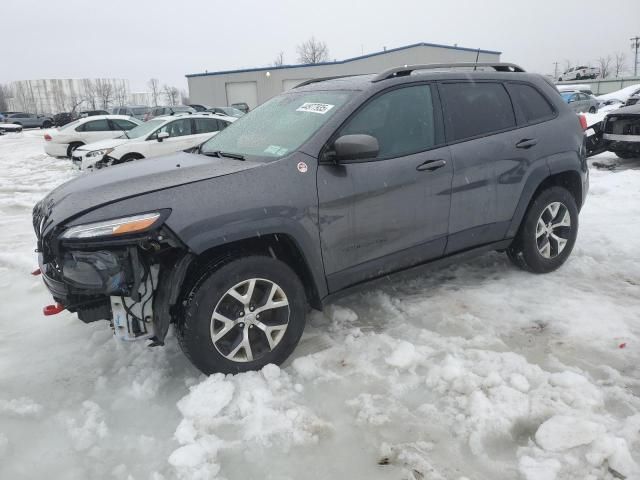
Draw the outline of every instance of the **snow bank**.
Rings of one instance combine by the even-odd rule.
[[[629,97],[637,91],[640,90],[640,84],[635,84],[630,86],[629,86],[613,92],[606,94],[601,95],[597,97],[599,100],[603,100],[616,99],[621,101],[626,102]]]

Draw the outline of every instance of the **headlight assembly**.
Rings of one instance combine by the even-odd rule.
[[[102,149],[88,152],[86,155],[87,158],[102,157],[107,155],[113,152],[114,148],[108,148],[106,149]]]
[[[152,212],[99,222],[75,226],[67,229],[61,236],[62,239],[85,239],[99,237],[112,237],[127,234],[144,232],[158,223],[162,215],[161,212]]]

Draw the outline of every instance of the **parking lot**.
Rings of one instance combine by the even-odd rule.
[[[591,189],[581,216],[577,246],[567,264],[554,273],[538,276],[515,269],[502,254],[490,253],[469,262],[427,272],[416,278],[392,280],[344,299],[310,318],[301,346],[281,369],[271,365],[259,372],[205,377],[186,361],[170,331],[166,348],[150,349],[141,344],[116,343],[106,322],[84,325],[69,313],[43,318],[41,308],[51,300],[40,279],[29,275],[35,264],[31,207],[52,188],[76,175],[68,160],[54,159],[43,154],[42,130],[0,136],[0,278],[3,300],[0,345],[0,478],[128,479],[293,478],[441,479],[482,478],[506,479],[585,478],[636,478],[640,427],[640,249],[640,172],[637,159],[612,169],[591,168]],[[591,159],[606,166],[618,162],[611,153]]]

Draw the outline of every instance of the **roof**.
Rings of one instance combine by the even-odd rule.
[[[344,64],[347,63],[372,57],[422,46],[429,47],[433,47],[463,51],[476,52],[488,54],[500,55],[503,52],[487,50],[430,43],[423,42],[413,44],[386,50],[379,51],[368,54],[337,61],[329,62],[324,62],[312,64],[298,64],[262,67],[221,71],[190,74],[185,75],[187,78],[203,76],[210,76],[239,73],[280,70],[285,69]]]
[[[190,113],[188,112],[178,112],[172,115],[168,115],[156,116],[151,120],[157,120],[168,121],[173,120],[177,118],[214,118],[232,122],[238,119],[235,117],[207,112]]]

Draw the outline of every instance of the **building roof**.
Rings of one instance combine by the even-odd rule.
[[[272,66],[252,68],[221,71],[190,74],[186,74],[186,78],[202,76],[210,76],[239,73],[263,71],[269,71],[294,68],[310,67],[317,66],[342,64],[367,58],[422,46],[475,52],[499,55],[503,52],[487,50],[438,44],[422,42],[386,50],[379,51],[364,55],[359,56],[337,61],[316,63],[314,64],[297,64],[277,66]]]

